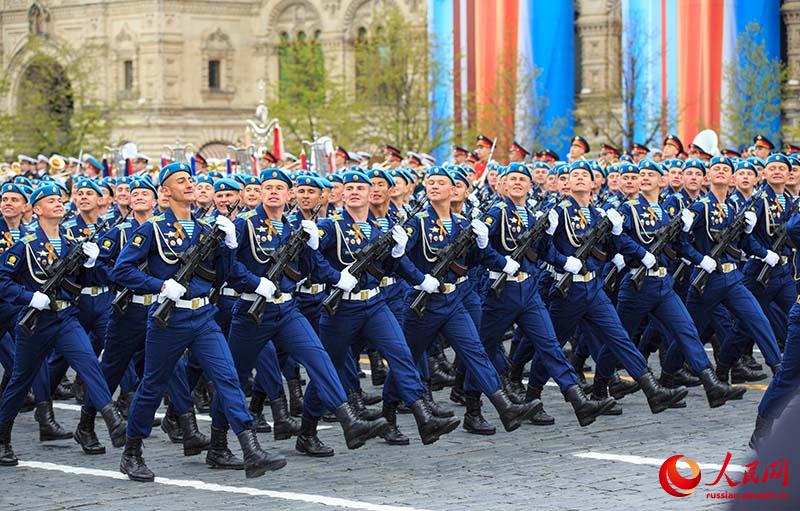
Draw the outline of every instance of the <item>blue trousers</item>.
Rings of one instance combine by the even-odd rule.
[[[631,337],[639,330],[642,323],[648,316],[654,317],[660,330],[666,334],[665,338],[677,344],[688,364],[690,370],[696,374],[711,366],[691,317],[685,306],[674,289],[673,279],[669,275],[663,278],[646,276],[639,292],[635,288],[628,272],[622,278],[618,295],[617,310],[621,323]],[[674,372],[682,367],[683,360],[679,359],[671,361],[666,357],[663,371]],[[599,367],[602,361],[597,361]]]
[[[537,279],[531,277],[523,282],[507,282],[500,297],[496,298],[492,294],[487,295],[481,327],[481,337],[489,358],[494,358],[506,331],[515,323],[519,326],[523,336],[535,346],[532,370],[548,375],[554,379],[562,391],[577,383],[577,375],[564,355],[545,306],[538,292]]]
[[[174,309],[169,325],[163,328],[148,316],[145,346],[145,367],[143,377],[130,407],[127,434],[131,438],[146,438],[150,434],[154,415],[161,401],[165,387],[174,373],[174,367],[187,348],[194,354],[204,373],[214,383],[215,391],[211,406],[212,426],[224,429],[227,422],[236,434],[252,427],[252,421],[227,342],[214,318],[216,307],[209,305],[196,310]],[[156,308],[152,305],[150,313]]]
[[[51,401],[51,394],[49,378],[49,369],[45,360],[37,372],[32,384],[32,391],[36,402]],[[11,375],[14,367],[14,361],[15,343],[11,333],[7,332],[0,337],[0,365],[2,365],[6,373]]]
[[[109,390],[112,394],[121,383],[123,376],[131,366],[135,355],[145,349],[147,329],[147,306],[131,303],[121,318],[112,317],[109,322],[106,334],[105,347],[101,361],[101,367]],[[185,363],[177,363],[167,384],[166,391],[174,408],[179,415],[193,409],[193,403],[187,379]]]
[[[382,298],[380,294],[366,301],[356,301],[342,300],[336,314],[332,316],[323,311],[320,320],[320,338],[334,365],[346,392],[352,392],[356,389],[348,386],[345,365],[347,357],[353,358],[350,349],[351,345],[364,338],[388,360],[389,369],[383,388],[384,402],[387,395],[397,395],[404,402],[409,405],[419,399],[424,392],[421,381],[399,323]]]
[[[260,324],[256,324],[246,314],[252,302],[241,300],[235,305],[229,340],[232,356],[238,372],[241,384],[245,382],[247,377],[253,369],[254,361],[261,358],[261,353],[265,345],[271,340],[285,352],[305,367],[309,377],[309,383],[306,389],[303,403],[304,413],[313,418],[321,417],[328,410],[333,410],[346,401],[346,395],[332,362],[310,324],[300,313],[293,300],[282,304],[268,304],[266,308]]]
[[[800,385],[800,306],[796,303],[790,310],[787,336],[781,366],[762,398],[758,410],[760,417],[775,419],[779,417],[790,400],[797,396]]]
[[[603,280],[596,278],[587,283],[574,282],[563,299],[553,286],[550,295],[550,313],[556,335],[560,342],[564,342],[573,335],[579,323],[586,335],[590,335],[604,343],[597,357],[603,357],[606,350],[622,365],[633,378],[637,379],[643,375],[647,369],[645,360],[631,340],[627,332],[623,327],[612,303],[603,289]]]
[[[408,314],[403,328],[416,363],[427,362],[427,348],[442,334],[458,354],[466,369],[464,389],[468,391],[479,391],[489,395],[494,394],[500,387],[499,375],[487,354],[474,324],[461,299],[461,293],[457,290],[449,294],[432,294],[428,301],[426,310],[421,319],[412,313]],[[396,396],[392,396],[389,402],[397,402]],[[413,292],[409,297],[409,303],[413,298]]]
[[[22,405],[34,379],[41,368],[47,354],[54,350],[62,356],[76,371],[85,383],[87,403],[97,409],[101,409],[111,402],[111,397],[89,338],[77,319],[77,311],[73,306],[61,312],[42,312],[39,316],[37,327],[31,336],[27,336],[17,327],[14,366],[11,377],[0,402],[0,423],[8,423],[13,421]]]
[[[768,365],[772,367],[780,363],[780,354],[776,340],[769,323],[758,302],[751,292],[744,286],[741,272],[735,270],[728,273],[715,272],[710,275],[703,293],[698,293],[693,287],[689,291],[687,302],[687,308],[699,332],[703,331],[709,323],[715,308],[722,303],[734,317],[747,319],[740,322],[743,331],[757,343]],[[738,358],[738,354],[732,361],[730,353],[736,352],[735,348],[728,347],[734,336],[730,334],[723,343],[720,362],[733,364]],[[692,278],[693,279],[698,270],[694,270]]]

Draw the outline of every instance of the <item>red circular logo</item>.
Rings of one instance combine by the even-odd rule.
[[[677,454],[665,460],[660,469],[659,474],[659,480],[662,487],[668,494],[677,497],[685,497],[692,494],[700,482],[701,478],[701,472],[698,464],[693,460],[687,458],[683,461],[688,465],[691,470],[691,476],[687,478],[683,476],[678,472],[677,463],[684,456],[681,454]]]

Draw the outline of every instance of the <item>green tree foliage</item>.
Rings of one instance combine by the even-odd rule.
[[[736,58],[726,65],[724,72],[726,80],[730,87],[722,104],[723,125],[725,129],[722,135],[724,140],[734,146],[741,147],[750,144],[754,133],[761,133],[773,140],[779,139],[779,123],[781,112],[781,88],[787,79],[787,67],[777,58],[771,60],[767,54],[764,39],[761,35],[761,25],[752,21],[738,38],[735,52]]]

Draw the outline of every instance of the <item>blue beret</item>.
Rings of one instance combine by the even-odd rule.
[[[738,172],[740,170],[749,170],[755,174],[758,172],[755,166],[752,162],[745,160],[740,160],[735,166],[735,172]]]
[[[510,162],[506,169],[506,174],[519,173],[524,175],[532,179],[531,173],[527,166],[523,163],[517,162]]]
[[[588,161],[584,160],[575,160],[569,167],[569,173],[579,170],[583,170],[589,173],[592,178],[594,178],[594,172],[591,165]]]
[[[234,179],[226,178],[215,181],[214,186],[214,192],[225,191],[242,191],[242,186],[239,182]]]
[[[714,156],[709,162],[709,168],[717,164],[722,164],[728,166],[732,171],[734,167],[732,161],[728,157],[719,155],[721,156]]]
[[[153,192],[154,196],[158,196],[157,190],[153,184],[149,179],[135,179],[130,181],[130,185],[131,191],[138,189],[145,189],[149,190]]]
[[[791,167],[792,165],[788,157],[781,153],[775,153],[766,158],[765,166],[771,163],[781,163],[787,165],[787,167]]]
[[[650,159],[644,159],[639,161],[638,165],[639,171],[644,170],[648,170],[657,172],[661,175],[665,175],[664,167],[660,164]]]
[[[349,170],[342,174],[342,179],[344,184],[353,183],[365,183],[371,185],[372,183],[368,176],[359,170]]]
[[[455,180],[453,176],[446,170],[440,166],[433,166],[428,170],[427,174],[430,178],[430,176],[442,176],[446,177],[450,180],[451,184],[455,186]]]
[[[403,179],[405,185],[411,182],[410,178],[402,169],[396,168],[398,169],[392,169],[388,172],[393,178],[397,185],[397,177]]]
[[[617,170],[620,175],[629,174],[639,174],[639,167],[633,163],[627,162],[622,162],[617,166]]]
[[[197,175],[195,179],[196,184],[204,183],[207,184],[213,185],[214,183],[214,178],[209,174],[200,174],[202,175]]]
[[[755,157],[751,157],[747,159],[750,162],[755,166],[758,167],[763,167],[765,166],[764,161],[759,158]]]
[[[471,184],[465,168],[462,166],[455,166],[450,172],[453,177],[457,180],[461,181],[466,184],[467,188]]]
[[[208,175],[213,179],[218,179],[223,177],[222,173],[215,171],[211,170],[213,171],[208,171],[207,174]]]
[[[628,154],[624,154],[620,157],[620,161],[632,163],[633,161],[632,157]]]
[[[110,177],[106,177],[101,180],[100,179],[99,186],[107,188],[112,196],[114,195],[114,188],[116,185],[116,181],[114,178]]]
[[[592,168],[595,175],[599,174],[606,178],[607,174],[604,168],[600,165],[599,161],[595,160],[591,160],[590,163]]]
[[[317,180],[322,184],[324,188],[327,188],[332,189],[333,185],[331,181],[324,177],[317,177]]]
[[[33,185],[32,181],[28,178],[24,176],[16,176],[13,178],[13,182],[18,184],[22,184],[28,186],[33,187]]]
[[[800,159],[795,156],[789,156],[789,160],[790,160],[792,166],[800,166]]]
[[[318,188],[323,190],[324,186],[320,179],[315,177],[311,175],[305,175],[299,176],[296,180],[296,186],[308,186]]]
[[[532,165],[534,169],[545,169],[550,170],[550,167],[546,162],[542,161],[534,161]]]
[[[32,206],[41,199],[51,196],[61,196],[61,189],[57,185],[53,184],[45,184],[37,188],[31,193],[29,202]]]
[[[556,175],[565,175],[569,174],[570,170],[570,168],[567,164],[563,163],[559,163],[561,164],[554,165],[553,169],[552,169]]]
[[[181,162],[175,162],[167,165],[163,167],[159,173],[159,184],[163,185],[168,178],[177,173],[181,172],[185,172],[191,175],[191,169],[189,164]]]
[[[396,185],[396,183],[390,174],[386,170],[375,168],[370,170],[366,173],[368,177],[373,178],[381,178],[387,181],[390,188]]]
[[[619,162],[610,165],[606,167],[605,172],[606,176],[607,176],[612,173],[619,173]]]
[[[237,179],[244,187],[253,185],[260,186],[261,182],[257,176],[251,175],[242,175],[242,178]]]
[[[697,158],[693,158],[685,161],[682,167],[684,171],[692,168],[697,169],[702,171],[705,176],[706,172],[706,167],[703,161]]]
[[[259,176],[262,184],[269,180],[279,180],[285,182],[290,189],[293,185],[292,181],[290,177],[284,170],[277,168],[269,168],[261,171]]]
[[[90,156],[86,158],[86,164],[87,164],[95,168],[96,170],[101,171],[103,170],[103,167],[101,163],[97,161],[94,157]]]
[[[328,176],[328,179],[333,183],[335,182],[342,183],[344,182],[341,174],[337,173],[333,173]]]
[[[25,189],[25,185],[17,183],[7,182],[0,187],[0,196],[6,193],[17,193],[23,196],[26,201],[28,200],[28,194]]]
[[[88,179],[83,179],[77,182],[77,190],[86,189],[90,189],[95,191],[99,196],[103,196],[102,190],[98,184],[94,180]]]

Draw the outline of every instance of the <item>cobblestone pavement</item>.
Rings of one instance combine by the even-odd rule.
[[[387,509],[474,510],[519,509],[533,510],[723,509],[726,505],[706,498],[708,490],[702,487],[685,499],[668,496],[659,486],[659,461],[678,453],[702,463],[721,464],[730,450],[733,464],[744,465],[750,453],[747,444],[764,386],[752,386],[742,400],[711,411],[700,388],[691,388],[687,407],[652,416],[641,392],[625,398],[623,416],[602,418],[588,428],[580,428],[556,387],[550,384],[542,395],[547,411],[556,417],[556,426],[540,427],[526,425],[515,432],[484,437],[468,434],[460,429],[431,446],[420,445],[412,415],[399,415],[399,427],[413,439],[410,447],[390,447],[378,439],[355,451],[347,451],[337,425],[319,432],[322,439],[337,450],[334,458],[310,459],[295,453],[293,441],[274,442],[269,434],[260,435],[262,445],[287,455],[288,467],[248,481],[242,472],[208,470],[202,456],[186,458],[158,427],[145,443],[145,459],[159,477],[155,485],[130,482],[117,471],[121,450],[112,448],[100,420],[96,426],[109,453],[92,457],[84,455],[72,440],[40,443],[32,413],[21,414],[14,427],[13,444],[22,466],[0,469],[0,509],[49,510],[53,509],[114,510],[254,509],[287,510],[334,509]],[[67,428],[75,428],[80,414],[76,405],[62,401],[56,404],[57,419]],[[448,402],[446,391],[436,392],[436,399],[463,414],[463,409]],[[712,482],[719,470],[703,469],[703,483]],[[484,398],[487,418],[499,426],[499,420]],[[201,416],[200,427],[207,433],[211,422]],[[228,439],[234,452],[240,451],[232,433]],[[366,379],[362,380],[365,390],[375,392]],[[632,456],[621,461],[608,455]],[[743,474],[730,471],[734,479],[740,480]]]

